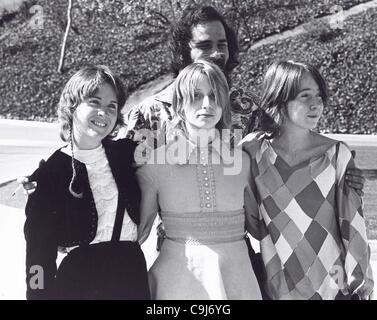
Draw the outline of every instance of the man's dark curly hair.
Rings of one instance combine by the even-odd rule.
[[[171,68],[173,73],[177,76],[180,71],[192,62],[190,54],[190,48],[189,44],[192,35],[191,28],[201,23],[216,21],[220,21],[224,28],[228,45],[229,57],[224,70],[227,77],[238,64],[238,55],[239,51],[237,37],[233,29],[228,25],[223,16],[214,7],[208,6],[200,6],[196,5],[187,7],[183,12],[182,18],[174,24],[171,27],[169,46],[171,54]]]

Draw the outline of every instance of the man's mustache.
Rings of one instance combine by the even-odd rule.
[[[225,71],[226,62],[225,59],[221,58],[211,58],[210,61],[217,65],[222,71]]]

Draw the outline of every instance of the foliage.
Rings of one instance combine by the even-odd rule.
[[[244,54],[239,58],[243,63],[238,67],[233,81],[235,86],[244,86],[253,89],[257,94],[260,89],[259,85],[262,81],[263,75],[269,64],[274,60],[287,59],[309,62],[319,67],[329,84],[331,97],[329,101],[329,105],[325,110],[319,128],[322,132],[345,133],[357,133],[364,134],[377,132],[377,116],[376,112],[377,98],[377,46],[375,40],[377,36],[377,9],[372,9],[363,14],[351,17],[345,21],[343,30],[334,30],[330,40],[321,39],[321,34],[306,34],[261,47],[255,50]]]
[[[317,17],[330,13],[334,5],[339,4],[345,9],[363,1],[351,0],[314,0],[276,0],[272,1],[252,0],[219,0],[207,1],[181,0],[73,0],[72,25],[67,44],[64,74],[56,73],[59,60],[59,54],[66,24],[67,1],[55,0],[30,0],[25,2],[17,14],[5,13],[0,17],[0,94],[1,98],[0,117],[44,120],[51,121],[55,119],[55,107],[64,84],[72,73],[85,64],[99,63],[107,65],[122,77],[131,92],[143,84],[169,72],[167,41],[171,24],[179,19],[183,8],[191,3],[212,4],[219,8],[233,24],[238,33],[241,45],[241,64],[234,73],[234,83],[246,87],[258,83],[268,63],[274,58],[285,57],[287,53],[292,56],[321,64],[335,94],[331,101],[334,111],[328,112],[321,128],[338,132],[377,132],[373,109],[375,105],[376,71],[371,67],[376,64],[375,39],[376,25],[367,14],[347,24],[347,30],[335,33],[330,30],[324,30],[318,35],[312,34],[251,51],[250,46],[254,41],[310,21]],[[43,25],[41,29],[35,28],[36,14],[30,11],[33,7],[43,9]],[[352,116],[357,121],[348,120]]]

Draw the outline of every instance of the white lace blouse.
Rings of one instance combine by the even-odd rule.
[[[99,147],[89,150],[82,150],[74,147],[74,158],[85,164],[88,174],[89,183],[91,188],[98,215],[98,223],[97,232],[95,237],[91,244],[110,241],[112,236],[116,214],[118,195],[118,190],[109,165],[103,146],[101,144]],[[137,226],[130,218],[126,210],[124,215],[123,224],[120,237],[120,241],[137,241]],[[62,151],[70,156],[72,154],[70,145],[62,149]]]

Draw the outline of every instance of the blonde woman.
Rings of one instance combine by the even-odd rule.
[[[220,69],[215,65],[205,61],[197,61],[181,71],[175,83],[173,102],[176,119],[173,127],[175,139],[170,139],[170,143],[153,151],[148,164],[140,168],[137,173],[142,191],[141,216],[139,231],[140,242],[144,241],[149,234],[156,214],[159,210],[167,234],[159,255],[149,272],[149,278],[152,299],[262,299],[257,281],[251,265],[245,240],[244,190],[248,183],[250,163],[248,155],[240,150],[232,150],[225,141],[225,134],[223,130],[229,128],[231,119],[230,113],[227,81]],[[233,163],[227,162],[230,155],[234,155]],[[233,164],[239,161],[238,170]]]

